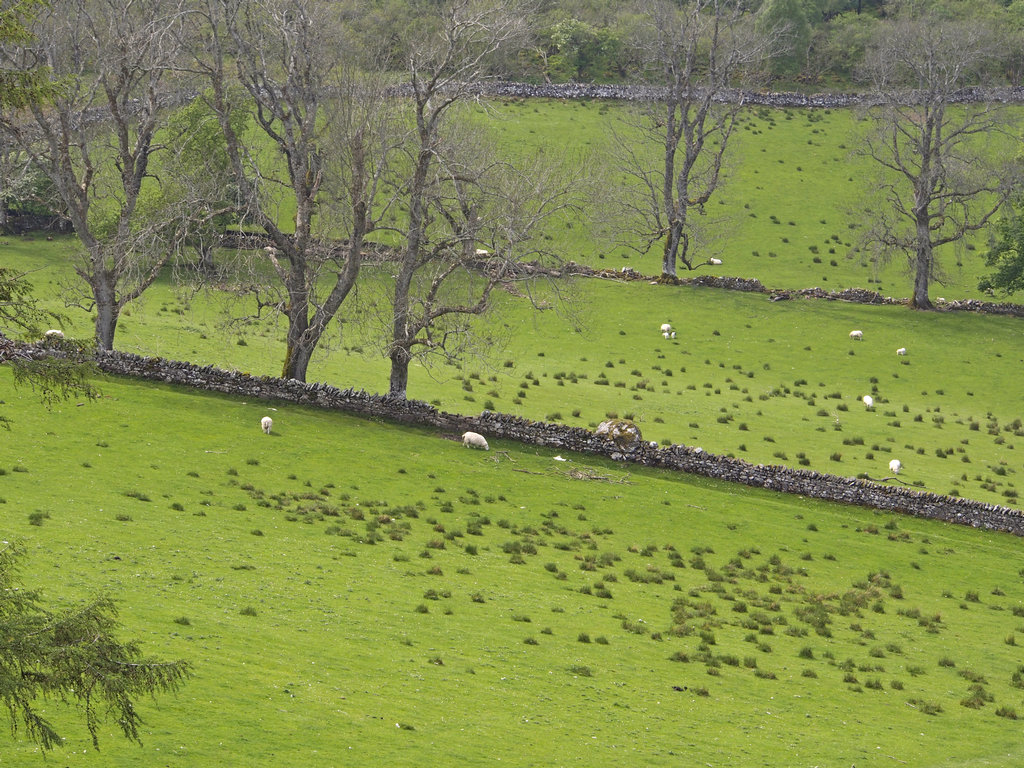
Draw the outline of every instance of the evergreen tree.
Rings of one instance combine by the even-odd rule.
[[[18,574],[19,560],[23,553],[18,546],[4,541],[0,546],[0,700],[6,708],[13,734],[23,729],[26,736],[47,751],[64,743],[54,724],[38,710],[38,701],[56,700],[81,706],[94,746],[98,747],[97,731],[102,718],[114,718],[126,738],[139,742],[140,717],[134,705],[139,696],[176,689],[191,674],[185,661],[162,662],[144,658],[136,642],[118,640],[120,631],[115,603],[101,596],[81,606],[53,611],[43,605],[39,592],[22,588]]]

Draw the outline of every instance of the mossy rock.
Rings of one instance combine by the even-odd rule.
[[[621,449],[628,449],[640,444],[643,439],[639,427],[631,420],[617,418],[600,422],[594,434],[605,436],[613,442]]]

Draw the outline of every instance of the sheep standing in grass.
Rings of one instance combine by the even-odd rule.
[[[486,451],[489,450],[489,446],[485,438],[477,432],[468,431],[462,434],[462,442],[465,447],[471,447],[480,448]]]
[[[272,417],[266,416],[261,419],[261,425],[262,431],[266,434],[271,434],[273,423]]]
[[[867,409],[872,409],[874,404],[873,396],[869,395],[865,395],[862,399],[864,404]]]
[[[708,263],[711,265],[716,265],[714,266],[720,265],[722,264],[722,260],[717,258],[710,258]]]
[[[896,350],[896,354],[899,356],[904,356],[906,355],[907,351],[905,347],[901,347]]]
[[[849,334],[850,340],[858,340],[858,341],[863,339],[863,331],[859,330],[852,330]]]
[[[61,330],[57,329],[50,329],[45,332],[44,337],[46,339],[60,340],[65,338],[65,334]]]
[[[889,463],[889,469],[894,475],[899,473],[902,467],[901,461],[898,459],[892,459]]]
[[[660,328],[660,329],[663,334],[667,334],[671,332],[672,328],[671,324],[667,323],[663,323]]]

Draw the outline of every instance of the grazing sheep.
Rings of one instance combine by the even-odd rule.
[[[723,260],[715,258],[710,258],[708,263],[712,265],[721,265]]]
[[[261,427],[263,432],[269,435],[271,432],[273,424],[272,417],[266,416],[261,419]]]
[[[676,337],[676,332],[672,331],[670,334],[670,338],[673,339],[677,338]]]
[[[474,432],[468,431],[462,434],[462,442],[465,447],[471,447],[480,448],[486,451],[489,450],[489,446],[485,438],[481,435]]]
[[[854,330],[849,333],[850,340],[862,340],[863,336],[863,331],[859,330]]]
[[[901,347],[896,350],[896,354],[899,356],[904,356],[906,355],[907,351],[905,347]]]
[[[62,330],[56,329],[50,329],[45,332],[44,337],[48,339],[64,339],[65,335]]]
[[[890,471],[894,474],[899,474],[902,467],[901,461],[898,459],[892,459],[889,463],[889,467]]]
[[[475,249],[475,255],[480,256],[485,256],[489,255],[489,251],[485,249],[484,249],[479,248]]]
[[[672,336],[671,335],[668,331],[662,333],[663,338],[668,339]]]
[[[874,402],[873,397],[869,395],[863,395],[862,400],[867,409],[873,408]]]
[[[668,323],[663,323],[660,328],[662,333],[670,333],[672,330],[672,326]]]

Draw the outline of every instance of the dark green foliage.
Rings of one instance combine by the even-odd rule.
[[[128,740],[139,741],[140,717],[135,708],[136,702],[143,695],[176,690],[191,674],[187,661],[163,662],[143,657],[136,641],[121,641],[116,606],[109,597],[97,597],[85,605],[53,611],[44,606],[39,592],[20,588],[19,568],[20,548],[6,543],[0,551],[0,634],[5,639],[0,645],[0,697],[7,711],[13,732],[23,728],[26,736],[46,751],[64,744],[55,724],[37,709],[40,701],[59,699],[80,706],[94,746],[98,746],[98,730],[104,714],[110,716]]]
[[[1011,294],[1024,289],[1024,215],[1018,212],[1003,218],[997,225],[997,240],[985,256],[986,265],[994,270],[991,274],[983,278],[978,285],[979,289],[985,291],[997,291],[1004,294]]]

